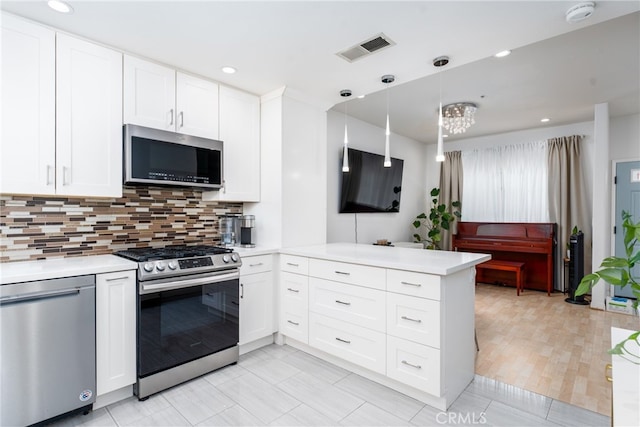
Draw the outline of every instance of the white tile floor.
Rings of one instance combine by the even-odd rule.
[[[141,403],[134,397],[95,411],[86,416],[80,415],[55,422],[56,426],[344,426],[427,426],[450,425],[525,426],[559,425],[566,426],[610,426],[610,418],[577,407],[483,377],[478,376],[445,413],[411,398],[288,346],[271,345],[241,356],[239,363],[222,369],[160,393]]]

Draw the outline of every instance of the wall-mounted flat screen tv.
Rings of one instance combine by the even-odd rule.
[[[395,212],[399,212],[403,169],[403,160],[392,157],[392,166],[388,168],[383,167],[384,156],[354,149],[348,149],[348,153],[350,172],[342,172],[341,190],[339,212],[344,213]],[[339,159],[342,163],[342,154]]]

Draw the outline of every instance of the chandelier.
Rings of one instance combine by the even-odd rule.
[[[446,105],[442,107],[442,113],[443,127],[454,134],[464,133],[471,125],[475,123],[474,116],[477,108],[476,104],[468,102],[460,102]]]

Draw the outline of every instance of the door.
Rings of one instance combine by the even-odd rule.
[[[240,338],[239,343],[242,345],[273,334],[273,294],[272,290],[273,282],[271,272],[265,272],[240,277]]]
[[[62,34],[57,34],[57,50],[56,77],[57,87],[56,110],[56,189],[58,195],[118,197],[122,196],[122,54],[118,52],[78,39]]]
[[[147,61],[126,55],[124,55],[124,123],[138,125],[162,130],[175,131],[176,114],[175,107],[176,74],[175,70]]]
[[[191,76],[178,72],[176,79],[176,84],[177,132],[209,139],[218,139],[219,131],[219,121],[218,84],[206,80]]]
[[[1,113],[0,166],[0,193],[55,194],[55,33],[51,30],[3,13],[2,18],[1,73]]]
[[[615,225],[616,229],[615,238],[615,256],[626,258],[624,243],[624,236],[622,224],[622,211],[630,212],[633,223],[640,221],[640,161],[634,161],[630,162],[620,162],[616,164],[616,191],[615,214]],[[629,285],[623,288],[618,286],[614,286],[614,295],[621,297],[634,297]],[[631,273],[636,280],[640,280],[640,265],[636,265]],[[636,251],[637,251],[640,244],[636,244]]]

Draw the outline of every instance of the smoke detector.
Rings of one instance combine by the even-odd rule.
[[[566,13],[566,21],[569,23],[574,23],[579,22],[590,17],[593,13],[595,9],[595,2],[583,2],[569,8]]]

